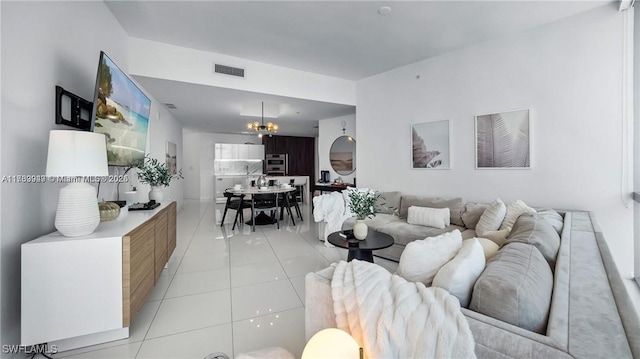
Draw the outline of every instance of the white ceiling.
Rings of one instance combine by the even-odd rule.
[[[337,117],[354,113],[355,109],[351,106],[256,93],[231,89],[138,76],[134,76],[135,80],[161,102],[174,104],[178,109],[170,110],[175,116],[180,118],[185,126],[192,130],[221,133],[252,133],[246,128],[249,122],[261,121],[260,117],[241,116],[243,105],[264,102],[270,104],[280,104],[280,113],[277,119],[265,117],[265,122],[272,122],[278,124],[280,128],[278,135],[291,135],[315,137],[318,133],[318,129],[313,127],[318,125],[318,119],[323,119]]]
[[[105,0],[106,4],[130,36],[239,57],[261,62],[352,80],[357,80],[464,47],[538,26],[612,2],[610,1],[328,1],[113,1]],[[200,101],[201,105],[190,106],[190,117],[186,117],[180,108],[175,114],[188,128],[192,122],[202,125],[205,118],[211,119],[214,110],[224,113],[224,109],[212,108],[213,104]],[[173,82],[153,82],[148,78],[148,84],[142,84],[160,100],[175,98],[178,94]],[[392,14],[380,16],[377,11],[383,5],[392,7]],[[320,113],[318,120],[337,110],[332,106],[327,106],[327,115]],[[191,91],[206,90],[203,86],[190,85]],[[325,107],[315,102],[315,113]],[[231,106],[228,102],[221,107]]]

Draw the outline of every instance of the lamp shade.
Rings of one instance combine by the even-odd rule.
[[[106,145],[104,134],[90,132],[69,130],[50,130],[46,174],[48,176],[108,176],[108,169]]]
[[[316,333],[309,341],[305,347],[302,354],[302,359],[324,359],[328,358],[339,359],[356,359],[360,358],[360,348],[356,341],[346,332],[336,328],[328,328]]]

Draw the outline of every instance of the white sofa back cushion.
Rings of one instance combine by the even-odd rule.
[[[430,286],[435,276],[440,268],[454,257],[462,246],[462,236],[460,231],[456,229],[438,236],[410,242],[405,248],[401,256],[396,274],[409,281],[416,282],[421,282],[428,286]]]
[[[536,210],[530,207],[524,202],[521,200],[516,200],[509,205],[506,209],[506,213],[503,221],[500,227],[500,230],[506,230],[510,231],[519,216],[523,214],[535,214]]]
[[[497,231],[500,227],[504,219],[506,212],[506,207],[502,200],[498,198],[484,211],[478,222],[476,226],[476,232],[479,237],[483,237],[484,233],[493,231]]]
[[[437,228],[442,229],[450,225],[450,208],[434,208],[411,206],[408,210],[407,223],[411,224]]]
[[[471,300],[474,284],[484,269],[485,265],[485,256],[482,245],[476,238],[471,238],[463,242],[462,247],[453,259],[440,268],[433,280],[432,286],[442,288],[446,290],[451,294],[458,298],[462,307],[468,307]]]

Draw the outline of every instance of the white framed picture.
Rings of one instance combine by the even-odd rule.
[[[475,116],[476,169],[531,169],[531,152],[530,109],[526,109]]]
[[[412,157],[412,169],[451,169],[450,138],[450,120],[437,121],[415,124],[411,125],[412,137],[411,143]]]

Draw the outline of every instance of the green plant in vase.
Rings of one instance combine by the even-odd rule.
[[[181,179],[183,178],[181,170],[176,174],[172,174],[167,167],[166,163],[158,161],[157,159],[146,156],[141,163],[136,164],[138,178],[141,183],[145,183],[151,185],[151,191],[148,198],[157,202],[161,201],[163,196],[161,187],[166,187],[170,185],[172,179]]]
[[[364,221],[365,219],[374,217],[376,212],[376,201],[382,196],[374,191],[363,191],[355,189],[348,190],[349,206],[350,211],[355,215],[357,219],[353,229],[354,238],[355,237],[360,240],[366,239],[368,228]]]

